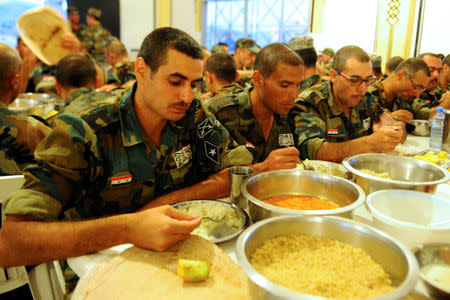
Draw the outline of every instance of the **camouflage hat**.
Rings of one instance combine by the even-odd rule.
[[[67,10],[67,13],[68,15],[79,14],[78,8],[74,6],[70,6]]]
[[[88,9],[88,15],[93,16],[97,18],[100,18],[102,14],[102,13],[101,9],[96,8],[92,8],[92,7]]]
[[[334,56],[335,53],[333,49],[329,48],[325,48],[322,52],[322,54],[325,54],[331,57],[335,57]]]
[[[226,47],[223,45],[217,44],[215,45],[214,45],[211,52],[212,54],[217,53],[228,53],[228,51]]]
[[[381,68],[382,61],[382,57],[376,54],[372,54],[371,56],[370,54],[370,62],[371,60],[372,67],[377,68]]]
[[[247,48],[252,51],[252,52],[257,53],[259,52],[260,48],[253,39],[249,38],[240,38],[236,43],[236,49],[239,48]]]
[[[298,50],[310,48],[314,48],[314,41],[312,37],[306,36],[301,36],[299,37],[294,37],[289,41],[287,45],[294,50]]]

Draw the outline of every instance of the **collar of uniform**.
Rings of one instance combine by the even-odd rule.
[[[93,88],[87,87],[82,87],[78,89],[77,89],[70,94],[68,96],[65,101],[64,106],[65,107],[69,105],[72,101],[82,95],[90,93],[94,91]]]
[[[326,85],[322,92],[323,92],[324,98],[325,96],[328,100],[328,104],[330,108],[331,113],[335,116],[336,116],[340,115],[344,113],[343,111],[337,104],[334,100],[333,94],[331,90],[332,86],[332,85],[331,81],[327,81],[326,84]]]
[[[239,119],[239,124],[242,125],[247,125],[251,124],[256,123],[256,118],[253,113],[252,108],[250,97],[250,92],[255,88],[252,86],[237,94],[238,105]],[[247,117],[251,116],[251,118]]]
[[[122,140],[125,147],[129,147],[143,142],[143,131],[141,126],[137,118],[134,107],[133,102],[137,86],[137,83],[134,83],[133,87],[121,98],[119,106],[119,111],[122,135]]]

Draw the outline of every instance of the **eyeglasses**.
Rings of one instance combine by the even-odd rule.
[[[420,86],[416,84],[412,81],[411,77],[407,76],[407,77],[410,81],[413,87],[416,91],[421,92],[421,93],[425,91],[426,88],[422,86]]]
[[[337,73],[345,78],[350,81],[350,84],[354,86],[358,86],[362,84],[363,82],[367,84],[368,85],[372,85],[370,84],[374,83],[377,78],[374,76],[364,79],[358,76],[350,76],[336,69],[334,69]]]

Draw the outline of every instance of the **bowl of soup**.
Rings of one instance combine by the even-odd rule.
[[[360,187],[351,181],[338,177],[313,171],[294,169],[263,172],[258,174],[248,179],[241,187],[242,194],[248,202],[249,214],[253,221],[257,221],[274,216],[289,215],[309,215],[313,216],[324,215],[331,215],[351,218],[351,214],[353,210],[364,203],[365,199],[365,193]]]

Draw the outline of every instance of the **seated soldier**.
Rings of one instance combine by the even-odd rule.
[[[333,58],[335,54],[334,50],[330,48],[325,48],[320,54],[318,58],[317,70],[324,80],[329,80],[329,74],[332,67],[333,62]]]
[[[236,83],[239,75],[236,70],[236,65],[234,60],[231,55],[224,53],[217,53],[210,56],[206,62],[205,75],[205,83],[208,89],[209,93],[208,92],[209,99],[214,99],[226,94],[234,93],[239,92],[243,90],[241,86]]]
[[[36,148],[37,165],[30,166],[23,172],[27,183],[25,187],[6,199],[5,211],[6,219],[0,232],[0,266],[36,264],[57,259],[78,256],[125,243],[131,243],[142,248],[162,251],[186,237],[200,223],[201,219],[181,212],[166,204],[192,199],[213,199],[226,196],[229,191],[228,166],[250,164],[252,156],[243,146],[237,146],[231,139],[227,131],[193,96],[193,90],[202,78],[202,51],[200,46],[191,36],[180,30],[166,27],[156,29],[145,38],[139,51],[135,66],[137,81],[129,91],[120,101],[84,112],[79,117],[68,114],[62,114],[56,118],[54,128],[46,139]]]
[[[376,99],[381,107],[387,109],[400,120],[404,122],[411,121],[413,118],[418,119],[428,119],[430,114],[430,108],[422,101],[414,101],[415,98],[419,97],[427,85],[430,79],[430,72],[426,63],[421,58],[410,58],[402,62],[391,76],[383,80],[379,80],[373,84],[368,88],[368,92]]]
[[[382,77],[386,78],[393,74],[396,69],[401,62],[405,60],[402,57],[398,56],[394,56],[386,62],[385,69],[385,75]]]
[[[344,158],[351,155],[368,152],[391,152],[402,140],[406,135],[400,121],[397,125],[390,115],[383,115],[384,123],[390,125],[381,127],[381,118],[383,111],[376,101],[370,94],[366,94],[368,87],[374,80],[368,54],[358,46],[348,46],[340,49],[334,57],[333,67],[330,71],[331,80],[312,87],[301,93],[289,114],[290,121],[298,137],[297,147],[299,148],[302,159],[312,159],[339,162]]]
[[[221,42],[214,45],[211,51],[211,54],[220,53],[224,53],[228,54],[229,52],[229,48],[227,44]]]
[[[313,39],[308,36],[302,36],[300,37],[294,37],[289,41],[288,46],[295,50],[302,59],[304,64],[304,79],[301,84],[299,93],[306,89],[318,84],[322,83],[323,81],[316,68],[317,58],[317,54],[314,48],[313,43]]]
[[[22,169],[28,165],[36,162],[33,154],[36,147],[49,133],[51,129],[36,119],[31,116],[20,115],[8,109],[7,106],[15,100],[19,90],[21,75],[22,62],[17,52],[8,46],[0,43],[0,175],[18,175],[22,173]]]
[[[255,61],[256,55],[260,49],[254,40],[250,38],[242,38],[236,41],[235,52],[233,57],[236,63],[237,70],[239,74],[238,84],[240,84],[243,88],[251,86],[251,81],[253,73],[253,65]]]
[[[441,88],[447,91],[450,91],[450,54],[443,59],[443,69],[442,74],[440,78],[439,84],[440,88]]]
[[[430,80],[426,88],[420,96],[420,100],[421,99],[426,102],[429,107],[432,108],[440,105],[441,99],[444,94],[447,91],[438,85],[443,70],[442,61],[439,55],[432,53],[428,52],[420,55],[419,54],[419,58],[422,58],[428,66],[431,73]]]
[[[371,56],[370,54],[370,59],[372,67],[372,71],[374,76],[379,79],[380,78],[384,76],[384,75],[382,72],[381,66],[382,64],[382,58],[381,56],[376,54],[372,54]]]
[[[208,108],[227,129],[232,137],[238,144],[246,146],[253,154],[254,168],[264,170],[294,168],[299,161],[299,151],[294,147],[295,140],[286,117],[298,93],[298,86],[303,76],[302,60],[292,49],[280,43],[265,46],[258,54],[255,61],[255,71],[253,75],[253,82],[254,86],[239,93],[228,94],[209,102]]]
[[[108,70],[106,78],[106,83],[126,88],[131,86],[134,82],[136,78],[134,71],[134,62],[130,61],[127,51],[124,45],[118,40],[111,40],[105,48],[106,58],[109,64],[112,68]],[[126,86],[122,85],[126,84]]]
[[[94,90],[101,85],[102,79],[102,73],[100,68],[96,69],[96,65],[88,55],[84,54],[74,54],[63,57],[56,65],[56,87],[61,99],[65,100],[64,106],[61,112],[75,114],[87,109],[98,103],[104,103],[107,101],[117,102],[125,93],[126,89],[117,89],[112,92],[97,92]]]

